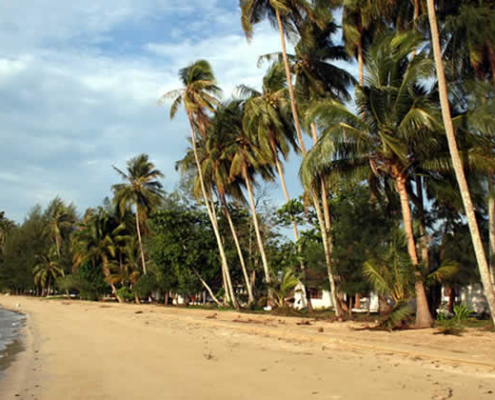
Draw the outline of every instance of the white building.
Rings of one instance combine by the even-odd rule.
[[[310,295],[312,308],[321,310],[334,308],[330,291],[312,288],[308,288]],[[372,292],[370,297],[361,297],[361,308],[353,308],[353,312],[378,312],[378,296]],[[296,287],[294,298],[294,308],[299,309],[306,307],[307,301],[302,290],[302,286],[300,285]],[[344,295],[344,300],[346,299],[346,295]]]

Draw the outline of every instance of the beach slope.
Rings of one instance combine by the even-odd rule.
[[[459,338],[434,335],[432,330],[396,333],[357,331],[355,325],[314,321],[307,325],[301,324],[301,319],[240,314],[233,312],[220,312],[145,306],[48,300],[0,296],[0,306],[13,309],[20,302],[20,311],[27,314],[25,351],[20,353],[0,385],[1,400],[16,399],[161,399],[383,399],[495,399],[495,342],[493,333],[473,332]]]

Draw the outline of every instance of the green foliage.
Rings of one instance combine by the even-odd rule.
[[[195,269],[206,281],[210,283],[214,292],[218,289],[221,283],[219,276],[220,267],[217,255],[215,240],[207,215],[199,210],[184,210],[176,209],[174,210],[163,210],[156,213],[151,217],[150,222],[153,233],[150,243],[149,249],[151,257],[156,265],[157,273],[161,278],[161,282],[169,289],[173,288],[179,293],[183,294],[194,293],[202,288],[194,273]]]
[[[409,305],[407,301],[401,300],[394,305],[392,311],[379,323],[379,328],[384,328],[388,330],[400,329],[407,326],[407,323],[411,316],[414,312],[413,308]]]
[[[95,301],[103,297],[104,294],[110,293],[108,285],[104,280],[104,276],[101,269],[93,267],[91,263],[88,263],[78,268],[76,272],[58,280],[57,283],[58,288],[62,291],[66,290],[70,292],[75,290],[79,293],[79,297],[83,300],[88,300]]]
[[[32,272],[33,269],[37,263],[37,256],[47,251],[51,245],[49,240],[44,233],[46,230],[46,222],[43,217],[41,207],[37,206],[30,213],[22,225],[18,227],[13,228],[6,239],[4,247],[3,261],[0,265],[0,289],[15,292],[21,292],[35,289]]]
[[[465,304],[454,305],[454,313],[452,317],[444,313],[439,313],[437,319],[437,324],[440,328],[439,333],[447,335],[454,335],[459,336],[464,332],[466,323],[469,319],[472,312]]]
[[[157,280],[157,276],[152,272],[148,272],[147,274],[140,276],[135,285],[134,289],[137,294],[140,298],[147,298],[151,296],[152,292],[161,287],[160,283]]]
[[[125,286],[121,287],[122,288],[117,289],[117,296],[127,302],[133,302],[134,300],[134,293],[129,287]]]
[[[293,294],[296,287],[300,282],[294,272],[291,268],[286,267],[281,271],[280,276],[277,277],[271,285],[276,303],[279,307],[283,307],[288,303],[286,303],[289,298]]]

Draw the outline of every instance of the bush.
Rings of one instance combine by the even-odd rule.
[[[82,266],[75,273],[59,279],[57,281],[57,287],[62,291],[70,291],[74,290],[78,292],[81,299],[86,300],[95,301],[99,299],[103,294],[109,290],[108,284],[104,282],[102,272],[94,269],[89,266]]]
[[[472,312],[466,305],[461,304],[454,306],[454,313],[452,317],[451,317],[445,313],[439,313],[437,317],[437,324],[440,328],[439,334],[452,335],[460,336],[464,332],[466,323],[469,319]]]
[[[134,295],[133,291],[129,288],[125,286],[117,290],[117,294],[121,299],[125,301],[130,302],[134,301]]]
[[[135,288],[137,295],[141,298],[148,298],[152,293],[152,292],[158,288],[158,285],[156,277],[153,273],[149,273],[145,275],[142,275],[136,283]]]

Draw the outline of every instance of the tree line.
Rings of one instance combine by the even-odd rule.
[[[78,219],[73,207],[57,199],[44,211],[37,207],[20,227],[2,228],[2,259],[0,281],[5,288],[14,288],[8,268],[28,269],[17,285],[24,290],[31,285],[45,290],[56,281],[62,291],[100,277],[92,293],[110,290],[121,301],[143,297],[160,287],[163,293],[196,293],[202,286],[214,302],[238,307],[261,302],[284,305],[291,291],[298,285],[309,308],[312,288],[329,288],[337,317],[341,318],[354,301],[374,290],[384,297],[392,297],[396,313],[403,315],[410,299],[416,299],[416,327],[430,327],[439,301],[439,283],[452,287],[480,280],[492,315],[495,319],[494,265],[495,243],[494,156],[495,5],[492,1],[292,0],[240,0],[241,24],[248,40],[252,38],[256,24],[267,19],[280,34],[281,53],[260,55],[260,64],[268,68],[259,89],[240,84],[230,100],[223,100],[210,63],[200,59],[179,71],[182,88],[166,93],[159,102],[169,106],[171,119],[183,108],[188,118],[191,147],[177,165],[183,175],[183,190],[166,195],[159,180],[163,176],[144,154],[129,161],[126,172],[115,168],[125,183],[113,185],[114,198]],[[261,210],[256,201],[260,182],[279,181],[286,204],[277,210]],[[301,154],[300,177],[305,192],[296,198],[288,192],[283,165],[292,152]],[[18,245],[43,238],[47,242],[31,255],[9,249],[10,240]],[[358,78],[334,64],[339,60],[357,62]],[[290,227],[294,240],[286,241],[276,228]],[[287,39],[293,43],[293,55],[287,52]],[[341,32],[342,44],[334,39]],[[34,282],[21,281],[34,275]],[[18,260],[31,256],[30,263]]]

